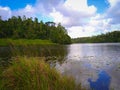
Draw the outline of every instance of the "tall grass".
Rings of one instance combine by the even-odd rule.
[[[0,46],[8,46],[12,44],[16,45],[14,46],[27,45],[52,45],[56,44],[49,40],[33,39],[0,39]]]
[[[10,49],[11,56],[15,57],[18,56],[25,56],[32,57],[30,56],[35,57],[46,57],[47,62],[48,60],[52,60],[52,61],[56,59],[59,60],[59,58],[62,62],[63,59],[61,59],[65,57],[63,56],[66,56],[68,52],[67,53],[67,48],[65,46],[59,45],[55,44],[57,45],[29,45],[15,46],[14,44],[10,44],[12,45],[9,45],[9,49]]]
[[[50,67],[47,63],[45,63],[46,56],[44,59],[42,53],[44,54],[47,49],[47,52],[51,53],[51,50],[50,50],[46,48],[41,48],[41,49],[37,47],[36,46],[37,45],[39,46],[40,42],[37,44],[37,39],[35,42],[30,40],[31,41],[25,40],[17,40],[11,41],[13,40],[9,40],[5,42],[10,42],[8,43],[6,43],[6,45],[10,43],[9,47],[10,45],[12,56],[12,60],[7,68],[4,68],[0,67],[0,90],[83,90],[83,89],[80,84],[76,84],[74,79],[72,77],[66,76],[61,75],[54,67]],[[3,40],[3,45],[5,44]],[[1,43],[1,39],[0,41]],[[22,48],[21,46],[22,44]],[[35,47],[34,46],[35,44]]]
[[[71,77],[63,76],[58,72],[57,72],[55,68],[52,68],[42,60],[44,59],[42,58],[33,57],[35,58],[22,57],[18,57],[17,59],[16,57],[14,61],[13,59],[12,65],[11,65],[5,70],[1,73],[0,78],[0,90],[83,90],[80,85],[76,85],[74,79]]]

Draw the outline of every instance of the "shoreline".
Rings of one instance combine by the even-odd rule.
[[[7,39],[4,38],[2,39],[0,39],[0,46],[8,46],[12,45],[17,46],[32,45],[56,45],[58,44],[51,42],[53,41],[48,40],[34,39],[15,39],[7,38],[9,39],[5,38]]]

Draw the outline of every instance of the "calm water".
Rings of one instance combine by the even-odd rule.
[[[63,63],[62,64],[56,63],[56,68],[62,72],[62,74],[69,75],[70,75],[76,78],[76,82],[81,82],[83,86],[87,87],[88,90],[90,89],[97,90],[109,90],[113,89],[116,90],[120,90],[120,43],[114,44],[116,43],[105,43],[103,44],[73,44],[68,46],[68,55],[66,57],[66,61]]]
[[[11,51],[12,50],[8,47],[0,47],[0,61],[1,61],[0,65],[6,64],[4,62],[10,61],[7,59],[14,56],[16,56],[16,53],[13,52],[21,51],[23,53],[19,53],[22,55],[23,54],[29,56],[45,56],[49,62],[51,66],[56,67],[56,69],[60,71],[63,75],[68,75],[73,76],[76,80],[77,83],[82,83],[82,86],[86,87],[89,90],[91,89],[96,90],[112,90],[112,89],[116,90],[120,90],[120,49],[120,43],[105,43],[101,44],[73,44],[65,46],[38,46],[22,47],[18,47]],[[37,54],[36,52],[37,50]],[[32,55],[31,53],[32,51]],[[26,51],[28,52],[25,52]]]

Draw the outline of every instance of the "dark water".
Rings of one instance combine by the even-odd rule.
[[[22,56],[22,55],[31,56],[44,56],[48,58],[45,60],[49,61],[50,65],[56,67],[56,69],[60,71],[63,75],[68,75],[73,76],[76,80],[77,83],[82,83],[82,86],[86,87],[89,90],[120,90],[120,48],[120,43],[104,43],[102,44],[74,44],[62,46],[58,45],[52,46],[34,46],[20,47],[12,48],[12,49],[8,47],[0,47],[0,61],[2,61],[0,64],[2,64],[0,65],[6,64],[2,62],[6,62],[10,60],[8,58],[14,57],[18,54]],[[21,53],[18,52],[20,51]]]
[[[0,47],[0,66],[8,66],[11,61],[13,57],[21,56],[34,57],[46,57],[46,61],[49,61],[49,63],[57,62],[62,63],[64,61],[64,57],[66,57],[68,52],[67,47],[68,46],[58,45],[47,45],[43,46],[43,45],[41,46],[21,46],[13,47],[15,46],[11,47],[13,46],[7,47]],[[52,64],[50,65],[55,65],[53,64]]]

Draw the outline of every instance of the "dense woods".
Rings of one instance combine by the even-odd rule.
[[[120,42],[120,31],[115,31],[111,32],[108,32],[108,33],[95,36],[89,37],[76,38],[71,41],[74,43],[100,43],[113,42]]]
[[[55,43],[66,44],[72,43],[71,42],[71,38],[68,36],[67,31],[60,23],[57,25],[56,26],[54,22],[50,22],[44,23],[41,21],[40,23],[37,18],[26,18],[24,15],[22,18],[19,16],[17,17],[13,16],[12,18],[8,18],[10,19],[3,21],[0,17],[0,38],[5,38],[20,39],[37,39],[50,40]]]

